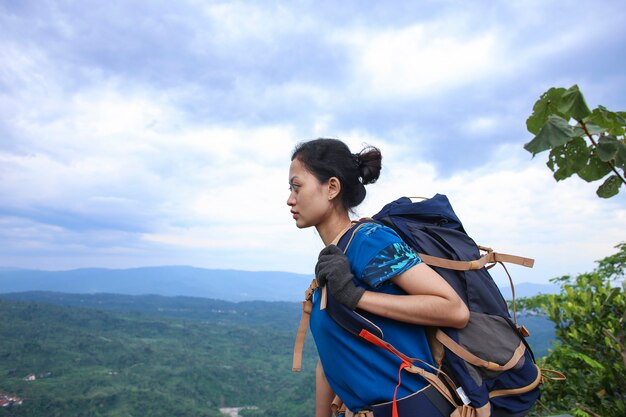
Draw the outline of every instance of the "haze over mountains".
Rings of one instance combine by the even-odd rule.
[[[166,296],[185,296],[209,298],[236,302],[256,300],[269,301],[301,301],[304,292],[312,280],[312,275],[273,271],[262,271],[258,272],[234,270],[207,269],[184,266],[164,266],[126,269],[113,269],[93,268],[59,271],[28,270],[12,268],[0,268],[0,293],[7,293],[31,291],[48,291],[66,293],[89,294],[103,293],[133,295],[152,294]],[[524,297],[558,292],[558,286],[552,285],[525,283],[515,283],[516,297]],[[501,288],[504,298],[510,298],[510,288]]]

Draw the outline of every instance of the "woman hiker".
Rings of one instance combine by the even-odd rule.
[[[319,288],[325,285],[335,299],[352,310],[358,309],[361,314],[381,328],[387,341],[409,356],[433,364],[424,326],[464,327],[469,319],[469,311],[457,294],[441,276],[424,263],[392,229],[376,223],[364,223],[355,233],[345,254],[333,244],[351,227],[350,213],[364,200],[366,193],[364,185],[374,183],[380,175],[382,155],[376,147],[367,147],[355,155],[342,141],[334,139],[317,139],[299,144],[293,152],[289,172],[290,193],[287,203],[298,228],[315,227],[325,246],[319,255],[315,270]],[[320,358],[316,371],[316,417],[331,417],[331,402],[337,394],[351,414],[374,409],[376,417],[383,413],[374,405],[392,402],[395,393],[399,405],[403,401],[412,411],[399,417],[445,417],[440,407],[436,407],[438,392],[417,374],[403,372],[399,384],[398,357],[354,336],[340,327],[320,306],[320,289],[314,294],[310,325]]]

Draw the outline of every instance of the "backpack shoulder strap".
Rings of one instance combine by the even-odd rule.
[[[320,289],[321,295],[320,309],[326,309],[327,313],[337,324],[350,333],[357,336],[364,330],[381,338],[383,337],[383,332],[378,326],[357,312],[350,309],[334,299],[331,293],[327,290],[326,285]],[[345,254],[356,233],[362,226],[368,223],[377,223],[376,221],[368,218],[364,218],[357,221],[353,222],[352,226],[338,239],[336,244]]]
[[[534,259],[522,257],[514,255],[504,254],[498,253],[489,248],[479,246],[479,249],[488,251],[479,258],[480,259],[469,261],[458,261],[441,258],[421,253],[417,253],[418,255],[427,265],[462,271],[476,270],[484,267],[488,264],[500,263],[501,262],[511,263],[531,268],[534,266]]]
[[[346,330],[356,335],[363,329],[366,329],[374,334],[382,336],[382,331],[375,324],[337,302],[331,297],[331,302],[327,312],[332,318]],[[302,354],[307,332],[309,325],[311,312],[313,307],[312,298],[315,291],[318,287],[316,279],[313,279],[306,291],[302,305],[303,312],[301,318],[294,345],[294,349],[292,361],[292,371],[297,372],[301,371],[302,363]],[[352,222],[349,228],[343,230],[339,234],[332,242],[345,252],[356,232],[365,222],[373,222],[373,220],[363,219],[357,222]],[[329,293],[322,287],[320,305],[321,309],[328,307],[328,299]]]

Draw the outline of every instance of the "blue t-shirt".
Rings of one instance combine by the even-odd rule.
[[[357,412],[370,405],[391,401],[398,381],[398,372],[401,362],[398,357],[344,330],[327,314],[326,310],[320,310],[320,291],[314,293],[310,326],[326,376],[333,390],[351,411]],[[421,262],[420,258],[410,249],[392,229],[376,223],[365,223],[354,235],[346,254],[349,258],[355,284],[372,291],[401,295],[406,293],[389,280]],[[424,327],[397,321],[360,311],[358,312],[381,328],[385,339],[409,357],[418,358],[431,364],[433,363]],[[398,398],[402,398],[415,392],[427,385],[426,381],[418,375],[402,372],[402,384],[398,391]]]

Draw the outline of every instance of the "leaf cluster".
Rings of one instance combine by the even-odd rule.
[[[526,122],[527,129],[535,137],[523,147],[533,155],[550,150],[547,165],[553,173],[554,178],[558,181],[568,178],[575,174],[582,179],[589,182],[605,179],[596,192],[598,196],[604,198],[615,196],[626,182],[625,176],[626,164],[626,141],[624,136],[626,129],[626,111],[612,112],[602,106],[590,110],[583,95],[578,86],[574,85],[568,89],[562,88],[551,88],[543,94],[534,105],[532,113]]]

